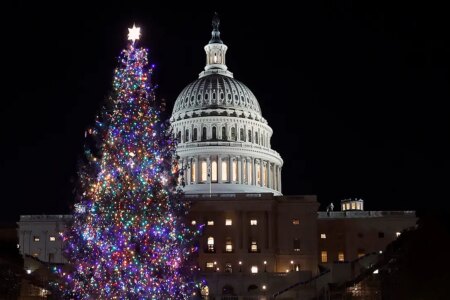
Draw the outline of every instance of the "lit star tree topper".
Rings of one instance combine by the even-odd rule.
[[[169,123],[160,119],[164,105],[156,99],[151,81],[152,68],[148,64],[148,50],[134,46],[139,34],[139,28],[133,27],[128,35],[131,42],[121,54],[114,75],[112,95],[96,120],[95,126],[88,130],[84,162],[80,165],[79,174],[78,198],[74,207],[74,221],[63,237],[66,255],[73,269],[66,273],[61,272],[65,280],[60,286],[66,292],[63,298],[85,299],[187,299],[199,289],[195,274],[197,268],[192,257],[197,250],[195,239],[201,228],[189,224],[185,218],[190,205],[183,196],[178,183],[179,169],[175,153],[176,141],[169,129]]]
[[[136,27],[134,23],[132,28],[128,28],[129,33],[128,34],[128,40],[131,40],[134,44],[136,40],[139,40],[141,34],[140,31],[140,27]]]

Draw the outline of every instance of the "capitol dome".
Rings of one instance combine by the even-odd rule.
[[[249,117],[255,119],[262,120],[261,111],[257,99],[247,86],[232,77],[218,74],[212,74],[200,78],[190,84],[181,92],[176,101],[174,106],[173,115],[174,119],[179,119],[187,117],[191,117],[197,113],[209,109],[214,110],[221,109],[245,118]]]
[[[187,195],[194,194],[263,193],[272,193],[276,195],[281,195],[281,169],[283,161],[278,153],[271,149],[270,141],[272,134],[272,130],[263,116],[258,102],[255,96],[248,87],[241,82],[236,80],[225,64],[225,55],[228,48],[220,39],[219,20],[216,14],[213,20],[212,38],[204,48],[207,56],[205,69],[199,74],[199,78],[184,88],[176,100],[170,121],[174,133],[178,139],[177,153],[180,158],[180,165],[185,171],[184,175],[185,183],[184,191]]]

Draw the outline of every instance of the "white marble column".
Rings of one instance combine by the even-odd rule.
[[[217,173],[218,183],[222,183],[222,156],[220,155],[218,155],[217,164]]]

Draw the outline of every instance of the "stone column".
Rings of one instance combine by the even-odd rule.
[[[218,183],[222,183],[222,156],[220,155],[218,155],[217,164],[217,171]]]
[[[195,177],[197,185],[200,181],[200,158],[198,155],[196,158],[196,163],[195,161],[196,165],[196,173]]]
[[[278,191],[281,192],[281,167],[279,167],[278,170]]]
[[[260,186],[263,187],[264,185],[264,162],[261,158],[260,163]]]
[[[186,167],[184,171],[185,177],[185,181],[186,185],[190,184],[191,180],[191,171],[192,161],[192,157],[188,157],[187,159],[187,163]]]
[[[229,163],[228,170],[229,178],[229,182],[232,183],[233,183],[233,158],[230,154],[229,161],[228,159]]]
[[[271,179],[271,164],[269,160],[267,163],[267,186],[268,188],[272,188]]]
[[[238,170],[237,173],[238,177],[237,179],[239,184],[242,184],[243,183],[242,172],[242,156],[240,156],[236,158],[237,160],[237,166]]]
[[[257,185],[256,175],[255,160],[256,159],[252,158],[252,184],[250,185]]]

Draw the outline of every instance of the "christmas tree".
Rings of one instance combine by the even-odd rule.
[[[86,159],[79,171],[79,198],[75,205],[74,222],[64,235],[65,251],[73,270],[64,274],[66,295],[76,299],[188,299],[197,288],[194,278],[196,267],[191,256],[197,251],[193,240],[200,230],[188,225],[185,220],[189,205],[182,197],[178,177],[180,173],[175,155],[176,141],[170,132],[167,123],[161,120],[162,105],[155,99],[154,88],[150,81],[153,67],[148,64],[148,50],[135,46],[140,34],[139,29],[133,26],[129,34],[130,42],[119,58],[119,65],[115,71],[113,85],[113,92],[108,104],[96,119],[95,126],[86,132],[90,145],[86,149]]]

